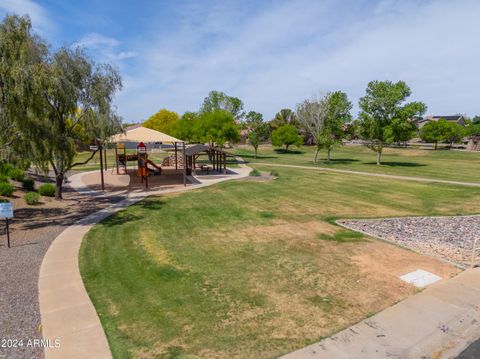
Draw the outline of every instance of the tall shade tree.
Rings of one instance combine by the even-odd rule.
[[[334,146],[342,143],[342,139],[347,135],[346,128],[346,123],[351,120],[350,112],[352,105],[348,99],[346,94],[340,91],[336,91],[325,95],[307,100],[297,106],[296,116],[300,124],[304,130],[313,140],[316,147],[313,162],[316,163],[318,158],[318,154],[321,149],[327,149],[327,160],[331,161],[331,153]]]
[[[423,115],[426,110],[426,105],[421,102],[415,102],[405,103],[406,99],[411,95],[411,91],[405,82],[401,81],[394,83],[390,81],[373,81],[368,84],[366,91],[366,95],[360,99],[359,104],[361,111],[359,116],[362,121],[361,128],[361,134],[364,139],[368,141],[367,146],[377,153],[377,165],[381,165],[381,156],[384,146],[395,141],[395,132],[392,126],[397,126],[417,116]]]
[[[166,109],[162,109],[147,119],[143,124],[143,126],[148,128],[168,134],[173,136],[174,129],[177,123],[180,118],[176,112],[170,111]]]
[[[211,91],[208,95],[204,100],[199,113],[213,112],[219,110],[223,110],[228,112],[237,120],[241,120],[245,115],[243,102],[239,98],[226,95],[225,93],[218,91]]]
[[[240,138],[239,129],[235,121],[233,116],[230,112],[223,110],[216,110],[209,112],[201,113],[193,128],[194,136],[198,142],[209,143],[211,146],[216,145],[222,148],[228,142],[234,143],[239,141]]]
[[[84,162],[73,162],[79,144],[87,142],[101,144],[109,137],[121,130],[121,120],[112,107],[112,100],[115,93],[122,87],[120,75],[111,65],[97,65],[84,55],[81,49],[60,48],[45,65],[42,80],[44,107],[44,113],[34,125],[42,133],[41,137],[31,139],[35,146],[36,150],[34,161],[46,170],[50,165],[55,174],[56,184],[55,198],[61,199],[63,184],[66,172],[76,166],[86,163],[94,156],[95,152]]]
[[[0,52],[1,56],[0,65],[0,147],[2,154],[9,158],[15,154],[15,150],[24,157],[28,156],[29,146],[28,136],[35,137],[39,135],[30,124],[31,120],[36,118],[41,111],[43,106],[38,75],[41,71],[48,52],[47,46],[42,39],[32,33],[32,27],[29,17],[6,16],[0,25]]]
[[[181,117],[175,124],[172,129],[172,136],[183,140],[187,142],[199,142],[198,137],[195,132],[195,127],[198,120],[198,114],[194,112],[185,112]]]
[[[295,126],[291,124],[288,124],[281,126],[272,132],[271,137],[273,146],[285,146],[285,151],[288,151],[290,146],[293,145],[300,146],[302,143],[302,138],[299,134]]]

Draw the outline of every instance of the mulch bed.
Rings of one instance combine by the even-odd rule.
[[[4,224],[0,222],[0,341],[4,339],[23,340],[23,347],[11,348],[2,348],[0,343],[0,358],[6,355],[6,358],[44,358],[43,348],[27,347],[28,339],[42,339],[38,297],[38,282],[39,270],[44,256],[53,240],[65,229],[80,219],[120,199],[94,198],[78,193],[66,186],[63,201],[56,201],[52,198],[42,197],[42,204],[31,206],[26,205],[23,200],[24,190],[17,189],[12,200],[14,207],[14,218],[10,225],[11,248],[7,248],[6,236],[3,229]]]
[[[466,267],[470,265],[471,261],[473,241],[480,236],[480,216],[454,216],[450,217],[413,217],[367,220],[339,220],[337,223],[354,230],[360,231],[365,233],[400,245],[414,250],[420,253],[435,256],[455,263],[461,266]]]

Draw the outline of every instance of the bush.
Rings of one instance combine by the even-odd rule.
[[[38,189],[38,193],[44,196],[50,197],[54,197],[55,195],[55,187],[53,184],[49,183],[44,183],[46,184],[42,184]]]
[[[25,194],[24,197],[25,202],[29,205],[34,205],[39,203],[40,196],[38,193],[34,192],[29,192]]]
[[[0,185],[0,195],[9,197],[10,196],[13,194],[14,190],[14,186],[11,184],[7,182],[1,182]]]
[[[24,180],[25,178],[25,171],[19,168],[13,168],[9,170],[8,175],[12,180],[15,180],[20,182]]]
[[[271,176],[275,177],[279,177],[279,174],[277,170],[271,170],[270,173]]]
[[[34,189],[34,180],[27,178],[22,181],[22,187],[26,190],[33,191]]]
[[[4,198],[0,198],[0,203],[9,203],[10,201],[9,200]]]
[[[257,169],[253,169],[250,173],[249,175],[252,176],[256,177],[261,176],[261,174]]]
[[[0,183],[5,182],[9,183],[7,182],[9,182],[9,177],[6,175],[2,175],[4,174],[0,175]]]

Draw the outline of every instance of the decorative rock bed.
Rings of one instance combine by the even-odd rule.
[[[468,266],[471,262],[472,249],[474,240],[480,236],[480,216],[457,216],[455,217],[413,217],[365,220],[340,220],[336,222],[345,227],[385,240],[389,241],[414,250],[423,254],[439,257],[458,264],[462,266]]]

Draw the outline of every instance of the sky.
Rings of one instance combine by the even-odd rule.
[[[260,111],[268,121],[282,108],[295,108],[296,104],[320,93],[340,90],[345,92],[354,105],[352,116],[358,115],[358,99],[363,96],[368,82],[374,80],[406,81],[412,91],[411,99],[425,102],[428,107],[427,114],[437,115],[466,114],[472,116],[480,114],[480,0],[298,0],[293,1],[251,0],[143,1],[89,0],[82,1],[54,0],[0,0],[0,17],[12,13],[30,15],[35,31],[52,45],[53,49],[63,46],[82,46],[96,62],[108,62],[118,67],[123,79],[123,90],[114,98],[118,112],[128,123],[141,122],[163,107],[180,113],[197,110],[210,90],[217,90],[242,99],[246,110]]]

